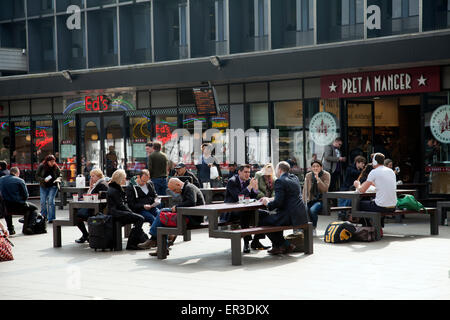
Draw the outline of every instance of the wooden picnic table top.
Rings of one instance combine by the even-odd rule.
[[[184,215],[207,215],[207,213],[221,213],[226,212],[247,211],[256,210],[265,207],[262,202],[255,201],[248,204],[232,203],[223,203],[209,204],[192,207],[178,207],[177,211]]]

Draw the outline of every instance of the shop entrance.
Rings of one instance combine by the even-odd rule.
[[[126,149],[126,128],[125,124],[127,118],[123,112],[115,112],[113,113],[87,114],[77,114],[77,133],[77,154],[81,156],[81,161],[77,161],[77,171],[83,173],[87,178],[92,168],[100,168],[106,176],[111,177],[112,173],[117,169],[126,169],[126,160],[127,156]]]
[[[416,183],[420,182],[420,146],[421,142],[420,129],[420,97],[416,96],[403,96],[401,97],[391,97],[360,100],[346,100],[348,129],[347,142],[347,152],[349,164],[353,163],[355,157],[361,155],[368,159],[372,153],[380,152],[393,161],[393,167],[400,167],[400,173],[396,176],[405,183]]]

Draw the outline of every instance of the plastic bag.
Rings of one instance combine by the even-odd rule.
[[[214,180],[219,177],[219,175],[217,167],[214,165],[210,167],[210,179],[213,180]]]
[[[76,177],[76,188],[81,188],[86,187],[86,179],[84,175],[80,174]]]

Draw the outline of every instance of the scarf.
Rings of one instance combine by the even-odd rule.
[[[321,200],[322,196],[322,194],[319,190],[318,185],[318,183],[315,177],[314,173],[311,174],[312,181],[311,190],[310,188],[311,197],[312,197],[311,201],[317,200]],[[321,170],[318,175],[320,179],[323,175],[323,171]]]
[[[266,186],[266,190],[265,195],[267,197],[271,197],[272,195],[273,188],[273,184],[272,177],[267,175],[263,175]]]

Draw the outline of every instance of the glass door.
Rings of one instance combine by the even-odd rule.
[[[367,160],[373,152],[376,143],[375,130],[374,103],[373,101],[346,101],[347,108],[348,128],[348,135],[342,138],[348,139],[345,144],[347,147],[346,154],[349,154],[348,163],[351,164],[354,162],[354,158],[359,155],[364,156]]]
[[[88,179],[90,170],[96,168],[100,168],[105,175],[110,177],[117,168],[126,169],[126,150],[125,143],[126,139],[125,124],[127,120],[123,113],[114,113],[110,114],[81,114],[77,115],[78,133],[77,154],[81,157],[81,161],[77,163],[77,171],[83,173]]]

